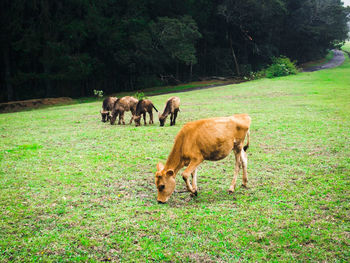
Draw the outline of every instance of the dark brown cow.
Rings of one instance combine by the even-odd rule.
[[[170,126],[175,125],[175,123],[179,109],[180,103],[180,98],[174,96],[174,97],[169,98],[166,103],[166,105],[162,114],[160,115],[159,116],[160,126],[164,126],[167,117],[170,113]]]
[[[116,97],[108,97],[104,99],[102,105],[102,110],[100,111],[102,120],[100,121],[104,122],[109,121],[111,117],[111,112],[113,108],[114,104],[117,99]]]
[[[149,124],[153,124],[153,107],[158,113],[158,111],[150,100],[146,99],[143,99],[139,101],[136,107],[136,110],[134,118],[135,126],[140,126],[141,117],[141,113],[143,115],[144,123],[145,126],[146,124],[146,114],[148,111],[150,118]]]
[[[200,163],[205,160],[215,161],[223,159],[233,150],[235,155],[235,166],[233,179],[228,192],[233,193],[236,185],[236,181],[240,166],[243,168],[243,186],[247,186],[247,158],[246,151],[249,145],[249,130],[251,119],[247,114],[239,114],[228,117],[222,117],[195,121],[185,124],[176,137],[172,150],[169,155],[165,165],[158,163],[155,177],[155,181],[158,192],[157,199],[159,203],[166,203],[175,189],[175,176],[182,167],[187,166],[182,175],[188,191],[193,195],[197,195],[197,168]],[[247,136],[247,144],[243,147],[246,136]],[[192,186],[189,179],[192,174]]]
[[[118,124],[121,124],[121,121],[125,126],[124,115],[125,111],[131,111],[132,115],[132,117],[130,120],[130,124],[132,123],[136,110],[136,106],[138,102],[139,101],[135,98],[130,96],[126,96],[116,100],[113,107],[112,114],[110,121],[110,122],[112,126],[115,122],[117,117],[119,114],[119,119]]]

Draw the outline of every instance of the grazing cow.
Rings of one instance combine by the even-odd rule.
[[[114,104],[117,99],[116,97],[108,97],[104,99],[102,105],[102,111],[100,111],[102,119],[101,121],[104,122],[109,121],[111,117],[110,112],[112,111],[113,107]]]
[[[162,114],[160,115],[159,116],[160,126],[164,126],[167,117],[170,113],[170,122],[171,120],[170,126],[175,125],[175,123],[179,109],[180,103],[180,98],[174,96],[174,97],[169,98],[166,103],[166,105]]]
[[[118,124],[121,124],[121,121],[125,126],[124,115],[125,111],[131,111],[132,115],[132,117],[130,120],[130,124],[132,123],[136,110],[136,106],[138,102],[139,101],[135,98],[130,96],[126,96],[116,100],[113,107],[112,114],[110,121],[110,122],[112,126],[115,122],[117,117],[119,114],[119,119]]]
[[[141,117],[141,113],[143,115],[144,123],[145,126],[146,124],[146,114],[148,111],[150,118],[149,124],[153,124],[153,111],[152,113],[153,107],[158,113],[158,111],[150,100],[146,99],[143,99],[139,101],[136,107],[136,110],[134,118],[135,126],[140,126]]]
[[[158,163],[155,178],[155,183],[158,191],[158,195],[157,199],[159,203],[166,203],[175,189],[175,176],[182,167],[187,166],[182,175],[188,191],[193,195],[197,195],[197,166],[204,160],[216,161],[225,158],[233,149],[235,156],[235,166],[233,179],[228,192],[233,193],[235,188],[237,176],[241,165],[243,169],[243,186],[247,186],[247,160],[246,151],[249,145],[249,130],[251,119],[248,114],[239,114],[228,117],[223,117],[199,120],[185,124],[175,138],[174,144],[165,165]],[[246,136],[247,136],[247,144],[243,147]],[[192,186],[189,178],[192,174]]]

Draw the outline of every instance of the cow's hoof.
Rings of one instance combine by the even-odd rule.
[[[190,197],[198,196],[198,194],[197,189],[195,192],[190,194],[192,196]]]
[[[228,192],[231,196],[234,192],[233,190],[229,190]]]
[[[242,184],[242,187],[246,189],[248,189],[250,188],[246,185]]]

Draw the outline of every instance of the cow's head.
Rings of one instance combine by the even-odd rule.
[[[159,118],[160,126],[164,126],[166,118],[166,117],[161,116],[163,115],[159,115]]]
[[[174,170],[170,169],[166,170],[165,171],[164,166],[162,163],[158,163],[157,166],[157,171],[155,175],[155,183],[157,188],[158,194],[157,199],[158,203],[162,203],[163,204],[167,202],[170,196],[171,196],[175,189],[175,174]]]
[[[107,111],[100,111],[101,115],[101,119],[102,117],[101,121],[104,122],[108,121],[110,118],[110,113]]]
[[[134,120],[136,128],[138,126],[140,126],[141,116],[142,115],[138,116],[134,116],[133,120]]]

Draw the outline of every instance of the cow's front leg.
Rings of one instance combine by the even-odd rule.
[[[197,167],[201,162],[201,160],[192,160],[188,166],[182,174],[183,178],[184,182],[185,181],[187,189],[192,194],[196,196],[197,196],[197,188],[195,184],[195,188],[193,188],[190,182],[189,178],[192,173],[195,172],[195,171]]]
[[[136,113],[134,109],[132,108],[130,109],[132,116],[129,123],[131,126],[133,119],[134,121],[135,116],[135,112]]]
[[[240,165],[240,158],[241,154],[240,152],[238,153],[235,152],[235,163],[234,174],[233,179],[231,185],[229,189],[229,193],[233,193],[235,189],[237,177],[239,173]]]
[[[197,167],[192,173],[192,185],[193,189],[197,192],[198,191],[197,184]]]
[[[122,120],[122,114],[120,111],[119,114],[118,119],[119,117],[118,125],[120,125]]]
[[[121,112],[120,114],[123,126],[124,124],[125,126],[124,116],[125,112]]]

